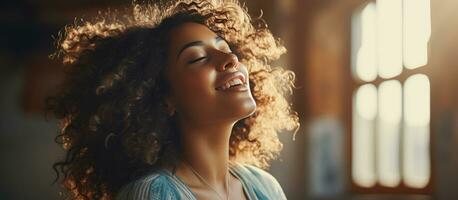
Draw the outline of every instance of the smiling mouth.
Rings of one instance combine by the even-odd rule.
[[[229,89],[238,88],[247,88],[248,84],[248,82],[246,79],[247,75],[240,71],[235,71],[235,72],[228,74],[223,75],[222,79],[219,83],[215,89],[215,90],[220,91],[224,91]]]
[[[246,82],[245,84],[241,79],[237,78],[236,78],[229,81],[225,84],[219,87],[215,88],[218,91],[223,91],[228,89],[233,88],[244,86],[246,86]]]

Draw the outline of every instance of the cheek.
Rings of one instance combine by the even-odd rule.
[[[181,77],[181,85],[183,89],[186,88],[186,90],[192,93],[199,93],[204,94],[209,92],[212,91],[214,82],[216,75],[214,72],[207,70],[199,70],[201,71],[184,73]]]
[[[216,77],[216,72],[208,70],[201,70],[197,71],[189,71],[181,74],[180,76],[176,77],[177,82],[174,86],[175,94],[181,102],[188,105],[185,106],[193,106],[211,103],[213,97],[215,92],[214,85],[214,81]]]

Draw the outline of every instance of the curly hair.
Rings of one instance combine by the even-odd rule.
[[[298,131],[299,125],[298,115],[287,101],[286,96],[291,95],[294,88],[294,72],[269,65],[287,51],[279,40],[274,38],[261,18],[251,19],[245,7],[235,0],[182,0],[171,3],[133,3],[131,14],[121,14],[113,12],[102,14],[96,19],[68,26],[61,32],[55,56],[62,58],[66,73],[66,78],[57,94],[46,99],[47,112],[51,112],[60,122],[59,133],[54,140],[66,149],[66,155],[63,160],[55,163],[53,167],[62,186],[68,191],[67,198],[76,199],[112,199],[118,190],[125,184],[159,167],[162,163],[171,162],[176,154],[178,129],[174,118],[168,115],[164,105],[164,97],[169,91],[169,85],[164,77],[170,31],[174,27],[187,22],[193,22],[205,25],[227,41],[240,60],[248,67],[251,91],[257,105],[255,112],[248,117],[238,121],[234,126],[231,134],[229,155],[232,161],[254,165],[263,168],[268,167],[268,163],[278,155],[282,147],[277,135],[280,130]]]

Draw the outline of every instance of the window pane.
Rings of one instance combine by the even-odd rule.
[[[352,24],[352,67],[353,73],[355,77],[366,82],[371,81],[375,79],[377,75],[376,62],[376,24],[375,3],[370,3],[361,10],[357,12],[353,15]]]
[[[426,75],[421,74],[417,74],[410,77],[406,80],[405,85],[404,97],[405,99],[405,124],[413,126],[424,126],[429,124],[430,118],[430,89],[429,80]]]
[[[375,118],[377,111],[377,94],[375,86],[371,84],[366,84],[359,88],[354,95],[353,100],[353,113],[352,154],[352,175],[355,183],[363,187],[370,187],[374,185],[376,181],[375,166],[374,138],[375,122]]]
[[[431,32],[430,0],[404,0],[404,43],[404,64],[406,68],[412,69],[420,67],[426,65],[428,61],[427,48],[428,42],[430,38]]]
[[[386,81],[381,84],[378,91],[379,102],[378,106],[379,114],[377,126],[377,171],[380,184],[389,187],[396,187],[400,182],[400,152],[399,148],[400,136],[400,126],[402,114],[402,91],[400,82],[396,80],[392,80],[390,81]]]
[[[378,25],[377,29],[378,43],[377,42],[378,49],[378,68],[379,76],[383,78],[390,78],[399,75],[402,71],[402,0],[377,0],[377,21]]]
[[[420,188],[424,187],[429,182],[430,176],[430,160],[429,149],[430,139],[429,134],[430,112],[430,85],[427,76],[420,74],[409,77],[406,81],[404,87],[404,108],[405,118],[404,122],[403,153],[403,177],[406,184],[411,187]]]

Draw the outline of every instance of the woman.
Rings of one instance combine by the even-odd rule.
[[[261,169],[268,167],[268,162],[277,156],[282,146],[276,135],[279,130],[297,130],[299,125],[297,115],[283,96],[291,93],[295,75],[290,71],[272,67],[268,64],[285,52],[284,47],[274,38],[261,19],[253,22],[237,1],[192,0],[157,5],[135,4],[132,16],[107,14],[94,22],[67,27],[59,42],[59,49],[56,55],[62,56],[67,68],[67,78],[60,93],[48,99],[48,108],[62,122],[60,133],[55,139],[68,151],[65,160],[55,163],[54,168],[58,174],[63,176],[61,183],[69,192],[67,197],[75,199],[286,199],[282,189],[274,177]]]

